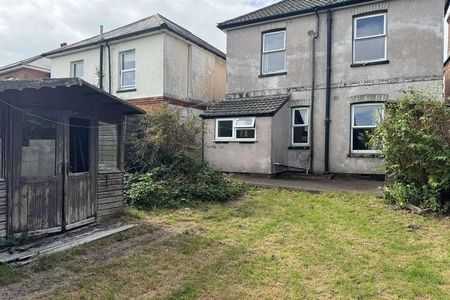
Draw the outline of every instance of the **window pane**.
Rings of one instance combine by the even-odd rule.
[[[381,120],[382,114],[382,106],[380,105],[369,105],[365,106],[355,106],[354,109],[354,121],[353,125],[356,126],[376,126],[379,122]]]
[[[308,142],[308,127],[294,127],[293,139],[293,143],[296,144],[307,144]]]
[[[119,147],[118,138],[119,126],[101,122],[99,122],[98,137],[98,166],[100,171],[113,171],[118,170],[118,153]]]
[[[383,34],[384,34],[384,16],[380,15],[382,16],[376,16],[367,18],[359,19],[356,22],[356,36],[357,38],[376,35]]]
[[[232,120],[229,120],[225,121],[218,121],[218,137],[230,137],[230,139],[233,135],[233,122]]]
[[[384,36],[380,37],[372,38],[361,40],[355,40],[355,61],[370,61],[377,60],[385,58],[385,44],[386,40]]]
[[[298,109],[294,111],[294,125],[307,125],[308,123],[308,110],[306,109]]]
[[[256,118],[238,118],[240,119],[236,119],[235,126],[238,127],[254,127],[255,119]]]
[[[276,72],[285,71],[285,51],[280,51],[282,52],[277,52],[265,54],[263,56],[263,73],[272,73]]]
[[[21,172],[21,176],[25,177],[52,176],[55,175],[56,155],[56,124],[52,122],[24,114],[22,122],[23,129]]]
[[[135,53],[134,51],[130,51],[122,54],[122,70],[133,69],[135,68]]]
[[[255,137],[255,129],[239,129],[237,130],[236,131],[236,138],[239,139],[254,139]]]
[[[82,78],[84,75],[84,64],[80,62],[78,63],[74,63],[73,67],[74,69],[74,77]]]
[[[371,135],[373,135],[375,131],[375,128],[362,128],[358,129],[353,129],[353,140],[352,142],[353,146],[353,150],[374,150],[376,149],[371,149],[368,144],[368,143],[370,139]]]
[[[74,118],[70,118],[69,141],[69,150],[70,150],[69,154],[70,172],[73,173],[77,173],[88,172],[90,169],[90,120],[84,119]]]
[[[134,86],[135,84],[135,71],[127,71],[122,73],[122,86]]]
[[[285,37],[285,33],[284,31],[282,32],[266,34],[264,36],[264,47],[263,51],[269,51],[280,50],[285,48],[284,41]]]

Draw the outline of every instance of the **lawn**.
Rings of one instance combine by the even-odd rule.
[[[0,298],[28,296],[34,298],[153,298],[176,299],[211,298],[239,299],[244,298],[418,298],[450,299],[450,220],[419,216],[390,208],[374,196],[367,194],[333,193],[310,193],[277,189],[254,189],[243,199],[231,203],[201,205],[187,209],[157,211],[146,213],[132,209],[125,218],[130,222],[137,222],[139,226],[127,232],[64,253],[43,258],[29,266],[18,269],[0,267]]]

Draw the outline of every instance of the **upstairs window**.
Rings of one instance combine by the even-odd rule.
[[[309,146],[309,117],[310,111],[309,107],[301,107],[292,109],[292,146]]]
[[[221,141],[256,141],[255,117],[243,117],[241,118],[219,119],[216,120],[216,140]]]
[[[84,74],[84,61],[82,60],[77,61],[71,62],[71,77],[78,78],[83,78]]]
[[[286,31],[280,31],[265,33],[263,34],[262,57],[262,74],[265,75],[286,72]]]
[[[131,89],[135,87],[135,53],[134,49],[129,51],[121,52],[120,55],[120,89]]]
[[[372,148],[369,144],[370,137],[374,134],[377,126],[383,117],[384,108],[383,104],[377,103],[371,103],[369,104],[356,104],[352,106],[352,127],[351,140],[352,138],[351,147],[352,153],[364,153],[375,154],[380,152],[379,149]]]
[[[354,20],[354,28],[353,63],[365,63],[383,61],[387,60],[387,46],[386,23],[386,13],[381,13],[367,16],[357,17]]]

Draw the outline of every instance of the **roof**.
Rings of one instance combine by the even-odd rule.
[[[218,24],[218,28],[223,29],[221,30],[267,21],[315,12],[316,11],[335,8],[343,6],[352,5],[367,2],[372,2],[377,0],[284,0],[263,8],[241,16],[223,22]]]
[[[202,48],[203,48],[224,59],[226,58],[226,54],[205,41],[201,39],[186,29],[180,26],[159,14],[151,16],[132,23],[112,30],[103,34],[103,39],[98,35],[45,53],[42,55],[48,56],[74,50],[81,49],[85,47],[94,46],[106,42],[118,40],[147,33],[160,31],[161,30],[167,30],[193,43]]]
[[[273,116],[289,99],[291,95],[285,94],[281,95],[252,97],[229,100],[225,100],[217,103],[209,107],[202,116],[204,118],[229,117],[246,116]]]
[[[64,92],[72,92],[79,93],[81,97],[90,97],[95,100],[105,103],[107,105],[113,105],[125,114],[144,114],[144,111],[98,88],[78,78],[59,78],[57,79],[25,80],[10,80],[0,81],[0,99],[14,99],[17,93],[22,93],[26,91],[37,91],[48,92],[49,89],[53,89],[57,91],[63,92],[59,97],[64,97]]]
[[[38,69],[42,71],[50,73],[50,60],[47,58],[42,57],[41,55],[37,55],[17,62],[0,67],[0,73],[4,73],[21,67],[29,68]]]

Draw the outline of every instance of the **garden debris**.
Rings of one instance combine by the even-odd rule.
[[[406,208],[409,210],[413,213],[421,215],[430,211],[430,209],[423,209],[414,205],[410,204],[408,204],[407,203]]]
[[[64,251],[99,239],[130,229],[136,226],[135,224],[124,225],[120,224],[116,224],[105,227],[95,228],[91,227],[85,230],[70,232],[46,239],[19,246],[11,246],[7,252],[0,253],[0,263],[6,263],[12,266],[21,266],[30,263],[39,256],[51,254]]]
[[[409,232],[416,232],[419,228],[420,230],[420,226],[414,225],[408,225],[406,230]]]

